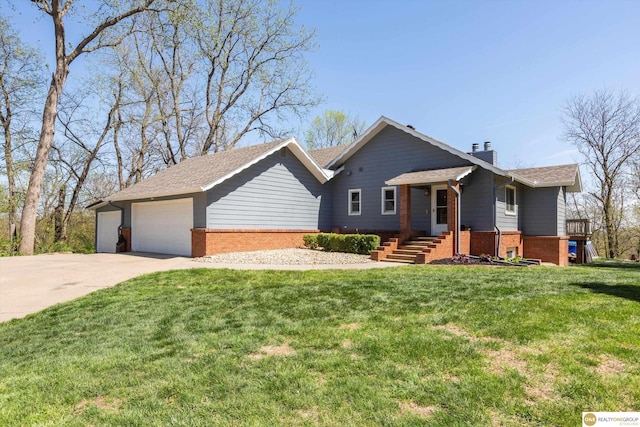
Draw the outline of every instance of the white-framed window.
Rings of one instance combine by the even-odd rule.
[[[361,189],[350,189],[348,192],[348,215],[361,215],[361,205],[362,201],[361,196]]]
[[[516,215],[516,187],[512,186],[505,186],[505,214]]]
[[[381,211],[382,215],[396,215],[396,187],[381,187]]]

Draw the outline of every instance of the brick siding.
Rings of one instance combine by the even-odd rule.
[[[303,247],[303,235],[310,234],[318,233],[318,230],[252,230],[230,229],[199,229],[192,229],[192,257],[199,257],[221,253],[277,249]]]
[[[488,255],[495,256],[496,246],[497,248],[497,232],[493,231],[470,231],[470,248],[469,255]]]
[[[524,236],[524,247],[523,256],[527,258],[539,259],[544,262],[548,262],[556,264],[560,266],[568,266],[568,236]]]

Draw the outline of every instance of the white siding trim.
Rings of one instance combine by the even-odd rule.
[[[397,205],[397,192],[395,186],[381,187],[381,215],[396,215]],[[390,191],[389,190],[393,191],[393,210],[385,210],[386,195],[386,191]]]
[[[511,185],[507,185],[506,187],[505,185],[505,215],[515,216],[517,213],[517,192],[516,187]],[[508,198],[508,194],[511,189],[513,192],[513,209],[511,210],[509,209]]]
[[[348,215],[351,216],[357,216],[361,215],[362,211],[362,193],[361,189],[349,189],[348,192]],[[356,192],[359,196],[359,210],[356,212],[352,210],[352,194],[355,194]]]

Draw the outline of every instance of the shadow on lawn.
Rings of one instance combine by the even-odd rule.
[[[587,264],[583,264],[576,267],[581,268],[605,268],[628,269],[632,270],[635,269],[640,272],[640,262],[625,261],[613,260],[607,260],[605,261],[597,261],[593,263]]]
[[[609,285],[598,282],[593,282],[589,283],[573,283],[570,285],[587,289],[594,293],[605,294],[634,301],[640,303],[640,287],[629,285]]]

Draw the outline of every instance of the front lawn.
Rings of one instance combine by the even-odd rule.
[[[0,425],[144,426],[283,425],[559,425],[579,425],[582,411],[640,411],[640,264],[606,264],[596,266],[515,268],[418,266],[362,271],[248,272],[203,269],[150,274],[22,319],[0,324]]]

